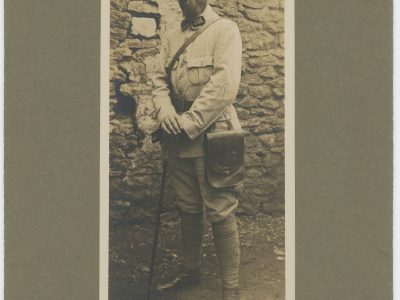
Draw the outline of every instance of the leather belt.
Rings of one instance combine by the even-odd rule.
[[[175,108],[177,112],[182,113],[188,111],[191,107],[193,103],[192,101],[188,101],[176,95],[171,95],[171,99],[172,103]]]

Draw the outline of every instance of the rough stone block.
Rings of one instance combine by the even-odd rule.
[[[246,57],[262,57],[267,56],[269,55],[269,51],[267,50],[248,50],[246,53]]]
[[[261,107],[267,108],[273,110],[274,110],[280,107],[280,103],[279,101],[268,99],[270,100],[262,101],[260,104]]]
[[[242,97],[246,95],[248,90],[248,86],[243,83],[243,80],[242,83],[239,88],[237,96],[240,97]]]
[[[149,40],[137,39],[127,39],[121,43],[120,47],[126,47],[132,49],[142,49],[153,48],[157,48],[158,44],[158,41],[153,39]]]
[[[128,29],[131,20],[131,16],[130,14],[126,12],[122,12],[115,10],[111,10],[110,17],[110,21],[112,25],[111,27],[113,28],[115,27],[123,29]]]
[[[115,40],[120,40],[118,41],[125,39],[127,35],[127,29],[117,28],[111,28],[110,30],[110,34],[111,38]]]
[[[120,62],[120,66],[123,70],[129,74],[144,74],[145,72],[145,67],[144,63],[141,63],[136,61],[130,60],[132,61],[125,61],[121,63]]]
[[[240,15],[238,9],[237,1],[227,0],[219,0],[218,3],[217,7],[219,8],[218,11],[223,12],[224,15],[231,17],[239,16]]]
[[[120,87],[120,91],[123,95],[128,96],[134,96],[142,94],[150,94],[151,92],[151,88],[149,85],[145,84],[140,84],[132,82],[128,83],[126,83],[121,85]]]
[[[246,73],[246,74],[242,76],[242,81],[243,81],[250,85],[261,85],[265,82],[264,81],[257,73],[249,74],[251,73]]]
[[[283,1],[281,0],[266,0],[266,6],[271,9],[278,10],[276,9],[281,9],[283,8],[282,4],[283,6]]]
[[[134,54],[134,59],[138,61],[144,61],[147,57],[151,56],[153,57],[159,54],[159,49],[154,47],[148,47],[150,48],[145,48],[137,50]]]
[[[285,56],[284,49],[282,48],[277,48],[279,47],[271,49],[271,54],[281,59],[284,59],[284,54]]]
[[[132,22],[131,20],[132,28],[132,34],[148,38],[154,37],[156,34],[157,26],[155,18],[149,17],[132,17]]]
[[[110,80],[114,82],[125,82],[126,80],[126,74],[124,73],[116,67],[112,68],[110,68]]]
[[[263,27],[271,33],[273,34],[282,33],[284,30],[284,22],[275,22],[271,21],[273,22],[267,22],[263,24]]]
[[[110,39],[110,48],[113,49],[118,47],[119,43],[119,41],[115,39]]]
[[[134,1],[130,1],[127,8],[130,11],[146,14],[157,14],[158,12],[158,8],[155,6],[149,3]]]
[[[284,89],[282,88],[275,88],[271,91],[273,91],[273,95],[277,98],[282,98],[284,95]]]
[[[249,108],[252,107],[257,106],[259,101],[257,99],[250,97],[246,97],[246,98],[238,102],[238,106],[245,108]]]
[[[146,134],[148,134],[148,135],[155,131],[157,127],[157,124],[154,118],[150,116],[143,116],[137,120],[137,124],[140,129]]]
[[[284,147],[272,147],[270,150],[271,152],[276,153],[284,153]]]
[[[258,9],[264,8],[266,4],[265,1],[266,0],[241,0],[240,2],[243,6],[247,8]]]
[[[271,90],[265,85],[253,85],[249,86],[249,94],[259,99],[263,99],[271,96]]]
[[[113,9],[122,10],[126,8],[129,0],[112,0],[110,1],[111,5],[111,9]]]
[[[249,34],[250,39],[249,40],[246,44],[247,49],[252,50],[268,50],[272,48],[275,48],[277,43],[276,42],[275,36],[267,32],[263,31],[256,31]]]
[[[143,44],[143,41],[140,39],[132,39],[126,38],[120,45],[120,47],[126,47],[131,49],[132,48],[142,48]]]
[[[267,8],[263,8],[265,9],[246,9],[244,13],[244,14],[249,20],[262,23],[262,22],[271,21],[278,21],[283,18],[282,17],[282,13],[279,11],[275,10],[271,10]]]
[[[278,38],[278,43],[280,47],[284,48],[285,45],[284,40],[284,33],[279,33]]]
[[[144,63],[147,75],[150,77],[159,69],[161,59],[160,55],[154,56],[156,57],[150,56],[145,58]]]
[[[123,62],[119,65],[122,70],[128,75],[129,80],[133,82],[138,83],[141,81],[142,77],[146,75],[145,71],[145,65],[132,60],[133,61],[125,61]]]
[[[122,48],[118,47],[120,48],[112,49],[110,52],[110,58],[113,60],[121,61],[123,60],[127,60],[132,58],[132,51],[128,48]]]
[[[274,134],[264,134],[258,137],[260,143],[265,146],[270,147],[272,147],[275,143],[276,135]]]
[[[136,114],[136,118],[139,119],[144,116],[149,116],[154,117],[154,104],[153,104],[151,95],[140,95],[136,97],[136,101],[138,104]],[[154,118],[153,118],[154,120],[156,119]]]
[[[249,111],[243,108],[239,107],[236,109],[239,119],[242,120],[247,120],[251,117]]]
[[[271,79],[276,78],[278,74],[276,72],[274,67],[270,66],[267,67],[263,68],[262,68],[258,73],[260,77],[267,79]]]
[[[248,64],[251,68],[255,69],[255,73],[256,72],[260,71],[256,68],[261,68],[269,66],[281,65],[282,63],[279,58],[276,57],[270,54],[268,56],[262,57],[252,57],[248,59]],[[250,70],[248,69],[250,68],[246,68],[246,71]]]

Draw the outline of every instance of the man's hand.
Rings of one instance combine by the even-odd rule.
[[[166,115],[161,122],[160,126],[167,134],[171,135],[175,135],[175,136],[181,133],[183,129],[182,123],[178,114],[174,113],[169,113],[171,114]]]

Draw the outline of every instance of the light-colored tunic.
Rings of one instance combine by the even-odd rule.
[[[240,124],[233,106],[239,87],[241,75],[242,44],[239,30],[235,22],[225,19],[220,19],[203,32],[181,55],[172,72],[172,83],[177,93],[186,100],[194,102],[190,110],[182,114],[183,128],[191,140],[187,141],[172,140],[168,146],[169,155],[176,157],[199,157],[204,155],[204,131],[213,123],[217,121],[213,130],[224,130],[228,128],[226,119],[231,120],[234,129],[241,129]],[[183,32],[179,26],[166,34],[161,51],[161,60],[160,65],[153,79],[154,86],[153,93],[153,101],[157,114],[157,118],[160,123],[168,112],[175,110],[172,104],[165,69],[177,51],[184,42],[194,31],[189,28]],[[202,15],[206,22],[219,16],[208,5]]]

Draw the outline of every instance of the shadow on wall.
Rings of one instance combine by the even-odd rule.
[[[136,108],[135,102],[133,97],[129,95],[125,95],[120,92],[120,89],[121,83],[117,82],[115,84],[115,94],[116,102],[113,107],[113,110],[115,113],[131,117],[131,116],[135,116],[136,112]],[[132,118],[132,120],[135,124],[135,118]]]

